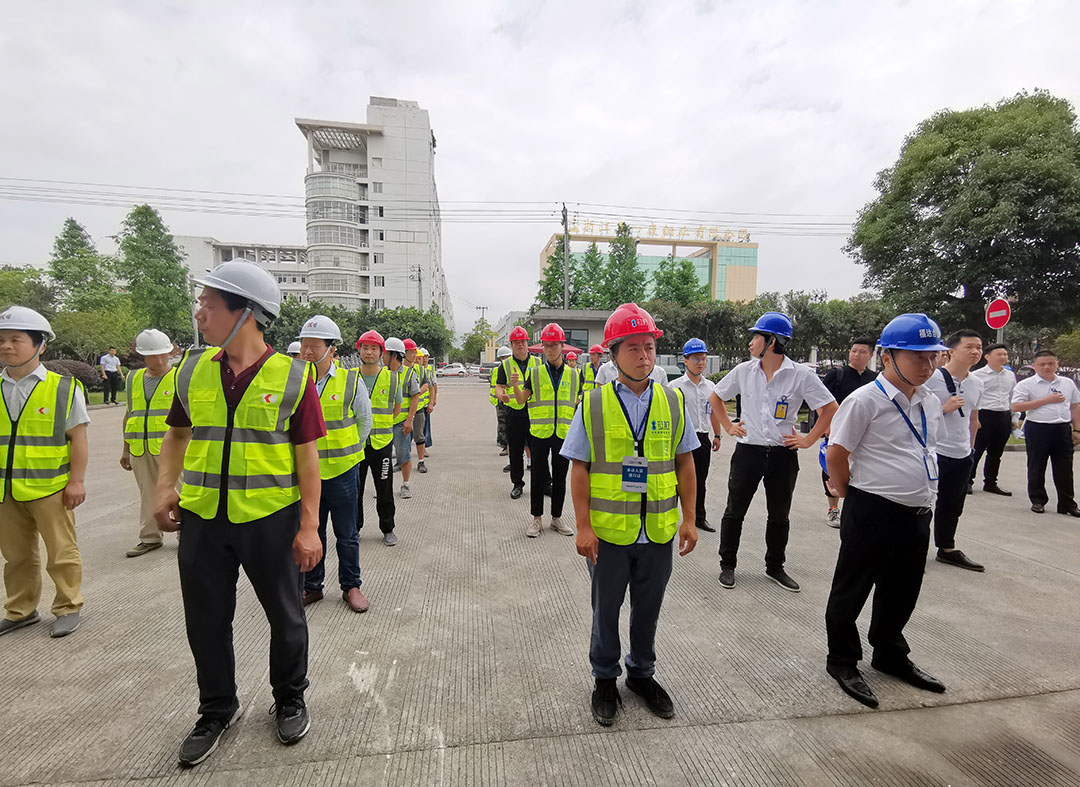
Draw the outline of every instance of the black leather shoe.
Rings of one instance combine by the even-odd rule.
[[[626,687],[630,690],[642,697],[650,711],[660,718],[669,719],[674,716],[673,702],[668,694],[653,677],[641,678],[635,678],[628,676],[626,680]]]
[[[511,499],[518,499],[522,496],[523,492],[523,486],[517,485],[512,488],[510,495]]]
[[[1080,517],[1080,507],[1074,507],[1070,509],[1061,510],[1057,510],[1059,514],[1063,514],[1075,517]]]
[[[871,708],[876,708],[880,705],[877,697],[870,688],[857,668],[853,667],[844,667],[831,664],[827,664],[827,673],[835,679],[844,692],[861,703]]]
[[[601,679],[597,678],[591,700],[591,708],[594,719],[603,726],[612,726],[619,708],[622,703],[620,695],[617,688],[616,679]]]
[[[943,693],[947,690],[944,684],[909,661],[897,665],[881,663],[872,660],[872,666],[878,671],[892,676],[917,688],[937,693]]]
[[[716,528],[711,525],[706,519],[701,519],[703,520],[698,521],[696,525],[697,529],[707,532],[716,532]]]
[[[936,560],[943,563],[949,564],[972,571],[981,572],[985,570],[984,566],[970,559],[960,550],[946,551],[939,549],[937,553]]]
[[[1031,511],[1038,514],[1041,514],[1045,512],[1045,507],[1043,504],[1033,503],[1031,506]]]
[[[735,574],[733,568],[726,568],[722,567],[719,577],[719,582],[722,587],[726,589],[733,589],[736,585]]]
[[[508,464],[504,466],[503,471],[505,473],[509,473],[511,470],[511,466],[512,465]]]
[[[800,592],[801,588],[797,582],[785,572],[783,568],[767,568],[765,574],[781,587],[791,592]]]
[[[1010,497],[1012,496],[1012,493],[999,487],[997,484],[984,484],[983,489],[984,492]]]

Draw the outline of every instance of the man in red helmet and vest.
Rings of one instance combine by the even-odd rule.
[[[512,486],[511,499],[518,499],[523,495],[525,462],[523,454],[527,451],[527,443],[530,432],[528,411],[525,404],[517,400],[517,392],[539,362],[536,357],[529,354],[528,345],[529,335],[524,328],[518,326],[511,330],[509,337],[513,356],[503,360],[496,377],[495,396],[509,408],[506,415],[506,433],[509,451],[509,463]]]
[[[526,536],[532,538],[539,536],[541,531],[545,492],[551,487],[551,528],[560,534],[571,536],[575,531],[561,519],[569,461],[559,454],[577,405],[580,381],[577,371],[564,363],[563,352],[565,333],[557,323],[550,323],[540,332],[545,362],[533,368],[523,384],[514,390],[518,404],[526,404],[529,418],[531,456],[532,460],[530,490],[532,520],[526,529]]]
[[[392,454],[393,422],[401,412],[402,388],[398,381],[397,371],[380,364],[385,354],[385,340],[376,330],[369,330],[359,337],[357,344],[361,360],[360,377],[369,392],[372,410],[372,426],[365,449],[364,458],[358,465],[358,528],[362,528],[364,523],[363,504],[367,476],[370,471],[376,496],[376,507],[384,544],[391,547],[397,544],[397,536],[394,531],[396,508],[393,489]]]
[[[582,390],[583,394],[597,387],[596,376],[602,364],[604,349],[601,344],[593,344],[589,349],[589,361],[583,365],[582,372]]]
[[[655,364],[656,339],[662,336],[650,314],[632,302],[618,307],[605,324],[604,341],[619,372],[616,382],[595,389],[585,396],[563,443],[562,454],[573,462],[571,486],[577,523],[577,552],[588,559],[593,610],[590,659],[596,682],[591,702],[593,716],[600,725],[612,725],[621,702],[615,679],[621,674],[620,611],[629,586],[631,603],[630,650],[626,657],[627,687],[642,697],[650,711],[664,719],[674,716],[673,700],[655,679],[655,636],[661,606],[672,568],[672,542],[678,532],[680,555],[686,555],[696,547],[696,476],[692,453],[699,443],[695,426],[687,417],[681,391],[669,389],[648,378]],[[679,525],[678,505],[681,501],[683,520]]]

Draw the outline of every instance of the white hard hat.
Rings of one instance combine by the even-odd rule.
[[[47,319],[37,312],[29,308],[15,305],[0,313],[0,329],[30,331],[43,332],[46,342],[54,340],[55,336]]]
[[[429,357],[429,352],[425,349],[427,348],[420,347],[418,350],[418,354],[425,357]]]
[[[390,337],[385,340],[385,350],[398,353],[404,355],[406,351],[405,348],[404,343],[400,338]]]
[[[513,351],[507,346],[502,346],[497,349],[496,358],[499,359],[511,356]]]
[[[202,275],[193,278],[200,285],[246,297],[254,307],[253,312],[257,323],[264,324],[280,314],[281,292],[274,277],[255,263],[241,260],[231,260]]]
[[[140,332],[136,338],[136,352],[143,356],[167,354],[171,353],[173,349],[173,343],[164,332],[156,329],[147,329]]]
[[[293,341],[288,347],[287,354],[292,355],[299,355],[301,351],[301,345],[299,341]]]
[[[340,329],[334,321],[323,315],[315,315],[307,320],[304,324],[299,334],[298,338],[314,338],[341,342],[342,340]]]

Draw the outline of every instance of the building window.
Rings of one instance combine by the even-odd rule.
[[[307,202],[307,220],[335,220],[359,223],[366,221],[366,217],[358,206],[352,203],[342,201],[320,200],[316,200]]]
[[[308,245],[331,244],[349,246],[358,246],[360,235],[356,229],[348,226],[324,225],[314,225],[308,227]]]
[[[385,299],[373,299],[373,307],[376,311],[385,308]]]
[[[370,277],[365,276],[361,276],[360,279],[360,290],[359,290],[361,294],[370,294]]]
[[[376,265],[380,264],[384,261],[383,259],[384,255],[381,253],[375,253],[371,256],[375,259],[373,260]]]
[[[297,278],[296,276],[292,276],[292,283],[297,283]]]
[[[383,219],[385,215],[383,206],[379,206],[378,209],[378,217]]]
[[[383,159],[380,157],[371,157],[371,165],[374,167],[382,167],[383,163]]]
[[[377,287],[385,287],[385,276],[374,276],[374,285]]]
[[[306,283],[306,278],[305,276],[301,276],[301,283]]]
[[[380,241],[384,241],[385,239],[385,232],[382,230],[377,230],[377,240]]]
[[[374,193],[379,193],[379,194],[383,193],[383,182],[372,182],[371,186]]]

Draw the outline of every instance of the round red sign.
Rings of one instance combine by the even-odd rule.
[[[1003,328],[1009,321],[1011,314],[1011,308],[1008,302],[1004,299],[998,298],[991,302],[987,307],[985,319],[987,324],[990,328],[995,330]]]

